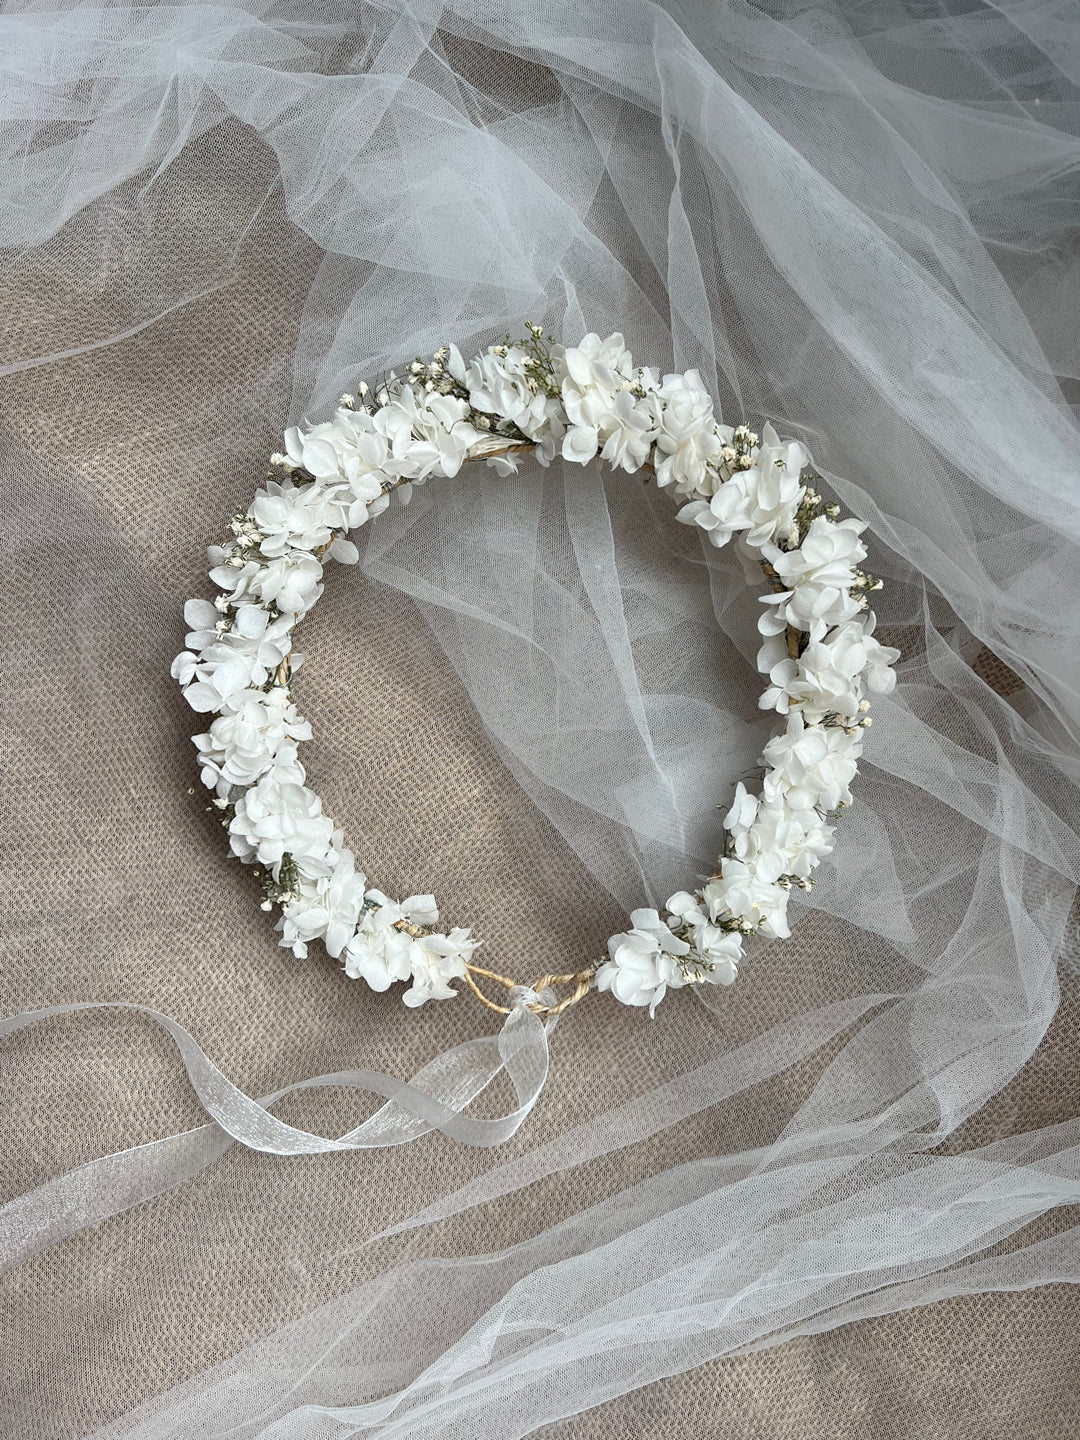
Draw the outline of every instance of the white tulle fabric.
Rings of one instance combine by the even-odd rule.
[[[989,1257],[983,1252],[1046,1211],[1080,1201],[1080,1120],[951,1155],[934,1150],[1030,1060],[1053,1017],[1077,871],[1079,501],[1077,420],[1061,389],[1079,378],[1068,186],[1077,161],[1079,48],[1067,6],[1033,2],[938,6],[708,3],[298,3],[243,5],[25,7],[0,14],[0,242],[14,251],[45,245],[70,218],[135,176],[164,173],[184,148],[248,126],[272,149],[291,222],[326,252],[311,284],[294,353],[292,423],[328,414],[340,393],[451,338],[467,352],[536,317],[561,341],[613,328],[663,368],[699,370],[726,419],[766,417],[804,443],[846,511],[868,521],[869,567],[886,579],[877,633],[903,649],[897,692],[876,704],[858,799],[813,892],[813,908],[862,935],[880,964],[852,964],[846,997],[799,1013],[641,1094],[617,1086],[601,1114],[506,1161],[396,1228],[430,1224],[632,1145],[759,1083],[855,1027],[786,1128],[741,1149],[670,1165],[502,1253],[455,1261],[453,1311],[440,1307],[441,1266],[419,1261],[353,1290],[100,1433],[133,1440],[212,1435],[312,1440],[349,1435],[507,1440],[704,1361],[950,1295],[1080,1278],[1076,1230]],[[519,784],[622,906],[654,905],[713,862],[721,824],[715,801],[750,772],[770,723],[756,711],[754,600],[726,558],[673,526],[654,490],[560,464],[432,485],[373,527],[361,559],[369,575],[415,596]],[[8,1207],[1,1232],[13,1259],[192,1173],[239,1134],[227,1104],[134,1186],[115,1186],[110,1167]],[[132,289],[104,345],[224,283],[244,215],[204,216],[202,242]],[[420,1077],[388,1102],[396,1125],[452,1124]],[[1026,683],[1010,701],[993,692],[974,664],[985,645]],[[208,1094],[218,1082],[187,1053]]]

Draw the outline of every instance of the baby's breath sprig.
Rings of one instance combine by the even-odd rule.
[[[427,362],[416,356],[409,368],[408,379],[410,384],[422,386],[426,394],[454,395],[460,398],[467,398],[467,388],[455,378],[449,368],[450,351],[448,346],[442,346]]]
[[[531,388],[551,396],[561,395],[561,387],[548,346],[555,342],[550,335],[545,338],[542,327],[536,323],[527,327],[528,333],[518,342],[527,357],[524,366]]]
[[[253,873],[264,893],[264,898],[260,906],[263,911],[269,912],[276,906],[284,908],[298,896],[301,877],[294,857],[286,851],[278,864],[276,877],[272,869],[258,865],[253,868]]]

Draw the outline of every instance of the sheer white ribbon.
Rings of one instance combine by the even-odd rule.
[[[118,1002],[80,1002],[28,1012],[0,1021],[0,1038],[53,1016],[103,1008],[139,1011],[157,1023],[175,1042],[195,1093],[213,1123],[94,1160],[51,1180],[0,1208],[0,1272],[79,1230],[175,1187],[218,1158],[235,1142],[268,1154],[302,1155],[404,1145],[435,1129],[464,1145],[487,1147],[501,1145],[515,1133],[537,1102],[546,1080],[549,1066],[548,1039],[558,1016],[541,1017],[528,1007],[538,997],[529,987],[518,987],[511,992],[511,1010],[498,1035],[477,1037],[439,1054],[406,1082],[365,1068],[314,1076],[255,1100],[229,1081],[180,1023],[148,1006]],[[270,1113],[270,1107],[294,1092],[325,1087],[361,1089],[383,1097],[387,1103],[359,1126],[335,1140],[290,1125]],[[504,1071],[514,1090],[518,1106],[496,1119],[468,1116],[461,1112]]]

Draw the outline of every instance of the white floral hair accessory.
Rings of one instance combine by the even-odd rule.
[[[594,987],[653,1014],[669,988],[734,982],[747,936],[787,937],[789,891],[812,886],[812,870],[833,847],[833,816],[848,805],[870,707],[864,691],[890,692],[898,651],[877,642],[866,595],[881,585],[862,570],[864,522],[844,518],[811,487],[807,453],[798,442],[719,424],[697,371],[665,376],[634,364],[621,335],[587,335],[575,349],[558,346],[534,325],[520,342],[494,345],[467,365],[454,345],[388,379],[374,396],[364,384],[325,423],[285,432],[285,453],[270,457],[277,475],[232,522],[232,540],[209,551],[217,598],[186,603],[187,647],[171,668],[193,710],[216,717],[196,739],[203,784],[213,792],[235,856],[253,865],[264,890],[263,910],[280,909],[281,943],[302,958],[318,939],[349,975],[380,991],[402,981],[406,1006],[453,997],[461,979],[487,1007],[508,1015],[522,993],[537,1013],[556,1016]],[[473,963],[478,941],[464,928],[443,929],[431,894],[394,901],[369,884],[307,781],[297,748],[312,732],[295,708],[291,681],[303,658],[292,652],[292,630],[321,596],[325,562],[355,563],[359,554],[347,534],[432,475],[454,476],[466,460],[482,459],[505,475],[528,450],[546,467],[556,456],[584,466],[597,456],[628,472],[647,470],[682,505],[676,516],[719,547],[733,541],[769,584],[758,626],[763,640],[756,663],[768,682],[759,704],[786,717],[760,757],[765,771],[756,794],[740,783],[724,821],[725,839],[717,870],[696,891],[673,894],[663,910],[634,910],[628,931],[610,938],[607,959],[572,975],[543,976],[523,993],[516,981]],[[512,1004],[501,1006],[481,992],[481,977],[504,987]],[[561,1000],[551,989],[572,986]]]

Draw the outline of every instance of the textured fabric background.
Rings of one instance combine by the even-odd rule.
[[[405,1075],[452,1042],[483,1031],[490,1021],[468,997],[414,1013],[345,979],[323,955],[302,963],[277,947],[247,872],[224,860],[225,841],[192,785],[191,718],[167,669],[182,640],[181,601],[203,587],[203,549],[259,481],[288,407],[290,345],[318,256],[269,208],[238,241],[236,275],[124,340],[96,348],[116,298],[108,273],[86,273],[101,238],[69,225],[57,262],[0,276],[0,336],[5,354],[73,353],[4,374],[0,387],[4,455],[3,594],[3,1013],[80,998],[137,1000],[173,1015],[248,1094],[352,1063]],[[655,1169],[780,1130],[840,1042],[769,1081],[648,1141],[412,1237],[327,1261],[497,1161],[434,1136],[401,1151],[286,1160],[234,1150],[183,1188],[80,1234],[2,1277],[2,1433],[11,1440],[64,1440],[87,1432],[274,1330],[394,1257],[483,1253],[545,1229],[563,1205],[577,1209]],[[461,686],[413,605],[355,572],[339,571],[304,634],[303,706],[316,728],[309,761],[315,783],[377,881],[392,892],[432,888],[453,920],[475,925],[494,964],[524,980],[592,958],[622,915],[524,795],[487,742]],[[695,1369],[543,1431],[549,1440],[1049,1440],[1080,1432],[1080,1291],[1062,1286],[963,1297]],[[4,1199],[92,1157],[200,1122],[201,1115],[166,1037],[140,1017],[107,1012],[56,1019],[3,1042],[0,1102]],[[812,916],[762,970],[750,968],[716,1014],[680,995],[650,1025],[600,1002],[570,1013],[553,1036],[554,1077],[512,1151],[516,1154],[611,1101],[829,996],[828,978],[848,941],[842,926]],[[1049,1124],[1079,1112],[1077,984],[1067,975],[1060,1015],[1034,1060],[953,1142],[959,1147]],[[184,158],[186,207],[174,215],[175,244],[197,245],[203,208],[219,204],[218,178],[193,147]],[[362,1113],[356,1097],[300,1097],[281,1108],[285,1119],[348,1126]],[[94,216],[124,245],[126,218],[119,205]],[[979,663],[1004,693],[1014,682],[987,656]]]

